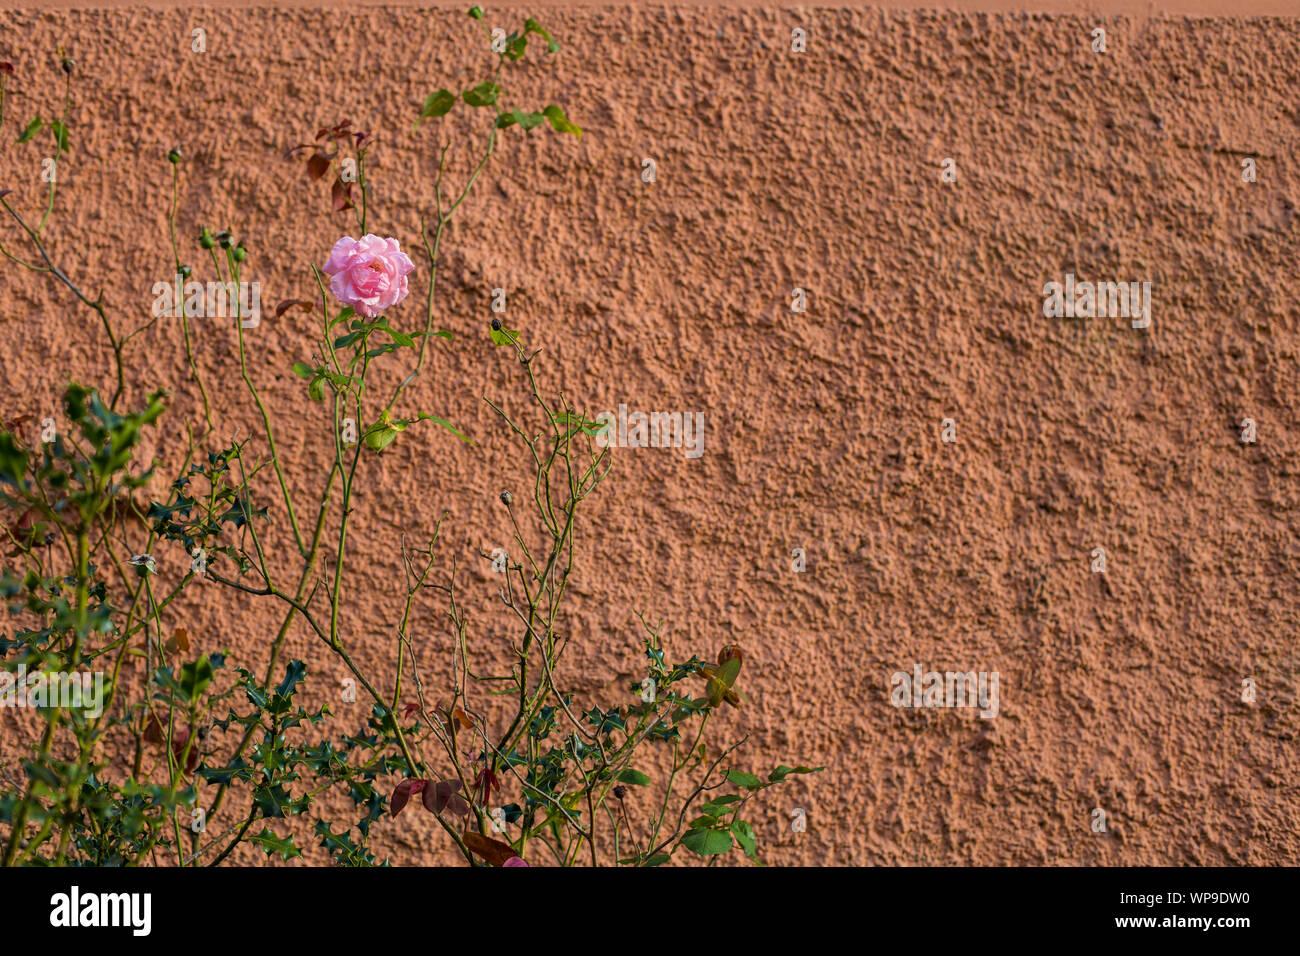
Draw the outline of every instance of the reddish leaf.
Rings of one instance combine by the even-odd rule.
[[[174,653],[178,651],[185,652],[189,650],[190,644],[186,628],[178,626],[175,630],[173,636],[166,641],[165,646],[167,650]]]
[[[159,744],[163,743],[165,739],[165,734],[159,719],[155,713],[150,712],[144,732],[144,739],[150,743]]]
[[[425,789],[422,796],[422,802],[427,811],[437,814],[449,807],[454,815],[463,816],[470,812],[470,808],[466,801],[458,794],[461,786],[460,781],[438,781],[432,786]]]
[[[310,312],[314,309],[314,303],[303,300],[286,300],[279,303],[276,308],[274,314],[277,319],[281,317],[287,310],[295,306],[300,307],[303,311]]]
[[[407,779],[397,785],[390,799],[390,812],[392,817],[396,817],[407,803],[412,793],[417,793],[424,790],[428,781],[421,779]]]
[[[167,733],[158,716],[152,712],[147,720],[144,736],[146,741],[160,745],[165,743]],[[172,753],[177,761],[181,760],[192,733],[192,727],[179,727],[172,730]],[[201,757],[199,744],[197,740],[185,761],[185,772],[192,772],[197,766]]]
[[[491,790],[501,791],[501,786],[496,776],[491,769],[483,768],[476,776],[474,783],[475,792],[482,803],[487,804]]]
[[[8,62],[0,62],[0,73],[4,73],[10,75],[14,75],[14,68],[12,64]]]
[[[493,866],[504,866],[508,860],[519,857],[518,853],[506,843],[491,839],[473,831],[466,831],[463,835],[464,842],[472,852],[486,860]]]
[[[185,753],[186,746],[190,740],[192,732],[190,728],[179,728],[173,732],[173,740],[172,745],[174,757],[179,761]],[[196,768],[201,758],[199,742],[196,740],[190,748],[188,756],[185,761],[185,772],[192,773]]]
[[[450,736],[454,735],[455,724],[469,730],[474,730],[474,724],[463,709],[457,706],[449,709],[440,704],[436,709],[444,718],[443,726],[446,733]]]
[[[343,211],[353,208],[351,197],[352,184],[343,182],[341,178],[335,180],[335,182],[332,188],[332,200],[334,212]]]
[[[317,140],[327,137],[332,141],[349,135],[351,125],[349,120],[343,120],[331,128],[327,128],[319,130],[316,135]]]
[[[310,157],[306,165],[306,172],[309,178],[313,180],[317,180],[321,178],[329,172],[331,156],[318,152]]]
[[[409,718],[414,713],[420,711],[421,706],[417,701],[412,703],[409,703],[404,706],[403,716]]]

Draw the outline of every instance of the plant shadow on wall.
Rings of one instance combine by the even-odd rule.
[[[159,283],[153,318],[125,333],[101,293],[92,297],[52,260],[46,243],[58,178],[51,176],[31,213],[0,192],[12,231],[0,235],[6,266],[41,272],[95,315],[110,346],[115,376],[109,394],[75,383],[65,390],[62,423],[17,415],[0,430],[0,498],[4,553],[0,580],[10,624],[0,636],[0,701],[3,719],[36,727],[18,764],[0,767],[0,847],[5,865],[219,865],[243,843],[285,860],[302,854],[298,840],[311,833],[339,865],[375,865],[370,836],[418,800],[469,865],[637,865],[716,860],[731,852],[758,861],[758,841],[746,815],[755,796],[791,776],[821,769],[781,764],[761,777],[732,766],[740,742],[710,746],[705,734],[719,708],[741,706],[742,649],[728,645],[712,660],[670,660],[659,624],[644,623],[644,679],[628,687],[628,702],[605,710],[580,704],[563,686],[561,663],[569,639],[562,618],[580,513],[611,467],[602,424],[538,385],[539,354],[496,319],[487,332],[522,378],[522,412],[488,401],[534,475],[529,495],[500,494],[514,533],[510,549],[492,555],[500,612],[511,624],[510,667],[483,672],[457,584],[456,561],[438,562],[438,528],[420,546],[400,545],[404,577],[387,591],[393,629],[392,682],[384,687],[352,653],[344,625],[351,513],[374,458],[422,422],[470,442],[450,421],[403,405],[433,339],[453,339],[433,324],[436,269],[444,232],[511,126],[582,135],[558,105],[536,111],[504,106],[503,75],[534,46],[555,53],[558,43],[531,17],[515,33],[491,28],[477,6],[468,13],[496,59],[491,78],[459,93],[438,89],[422,104],[420,119],[451,116],[485,128],[483,152],[457,191],[448,191],[447,143],[440,152],[433,217],[419,229],[428,287],[422,328],[402,332],[390,317],[421,272],[397,242],[370,234],[366,158],[374,140],[344,122],[320,131],[313,144],[288,150],[312,181],[329,181],[335,214],[354,216],[362,238],[341,238],[313,277],[319,299],[279,303],[274,313],[302,309],[320,322],[315,352],[294,365],[308,396],[327,412],[333,452],[309,508],[292,496],[286,474],[317,463],[283,456],[256,380],[268,372],[249,357],[244,331],[260,322],[260,298],[240,278],[249,251],[227,231],[200,230],[198,266],[185,263],[177,228],[181,153],[172,150],[169,220],[175,283]],[[179,320],[200,419],[186,423],[187,449],[179,464],[139,463],[142,438],[165,412],[167,394],[158,390],[130,411],[125,366],[132,340],[165,316]],[[171,619],[176,598],[204,578],[225,588],[231,601],[275,601],[283,611],[264,660],[240,666],[229,650],[201,652]],[[195,356],[190,320],[199,316],[228,319],[236,340],[241,381],[262,425],[258,438],[224,442]],[[283,658],[294,625],[307,628],[321,652],[338,657],[369,712],[363,727],[301,703],[310,662]],[[410,635],[421,596],[436,600],[446,628],[451,686],[428,687]],[[76,65],[60,52],[65,92],[59,118],[33,118],[18,139],[53,136],[56,164],[69,152],[68,116]],[[376,368],[405,360],[411,370],[390,394],[371,387]],[[322,797],[333,790],[352,799],[355,817],[321,820]],[[655,781],[636,764],[648,748],[667,748],[667,777]],[[156,475],[170,482],[165,500],[137,501]],[[270,523],[283,522],[287,554],[271,554]]]

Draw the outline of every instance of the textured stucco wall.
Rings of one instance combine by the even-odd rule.
[[[561,679],[591,701],[612,705],[640,666],[637,611],[667,620],[671,654],[711,656],[728,640],[744,645],[750,705],[717,721],[728,735],[751,734],[737,765],[826,764],[828,771],[778,790],[756,817],[770,863],[1300,863],[1295,734],[1300,725],[1300,490],[1296,300],[1300,22],[1107,17],[1108,53],[1089,52],[1095,18],[831,10],[547,9],[562,54],[518,69],[509,87],[523,102],[560,102],[587,131],[582,140],[511,130],[450,234],[436,310],[458,339],[437,346],[411,405],[458,421],[480,445],[413,428],[383,457],[368,459],[354,526],[346,638],[382,675],[392,655],[393,616],[372,582],[399,579],[398,535],[427,533],[445,509],[444,554],[459,557],[480,643],[499,662],[508,624],[478,551],[509,540],[498,493],[524,481],[520,457],[481,399],[521,403],[518,366],[485,342],[491,288],[508,288],[509,323],[543,349],[542,382],[589,407],[703,411],[707,446],[698,461],[671,450],[621,450],[583,530],[568,622],[574,645]],[[230,226],[252,252],[246,272],[271,300],[313,297],[309,266],[356,225],[279,154],[342,117],[377,132],[371,229],[415,245],[420,213],[430,211],[439,137],[466,134],[465,116],[411,130],[425,93],[484,78],[461,11],[315,10],[0,12],[0,58],[16,65],[0,146],[0,185],[25,212],[38,204],[41,149],[14,144],[17,124],[58,104],[57,43],[77,59],[71,142],[49,236],[54,260],[109,301],[121,329],[146,319],[152,284],[169,276],[167,148],[186,152],[179,223],[192,262],[197,225]],[[64,289],[0,263],[0,414],[53,414],[68,378],[108,384],[103,334]],[[294,312],[252,330],[253,375],[270,405],[298,496],[316,495],[329,453],[325,420],[289,367],[309,355],[313,320]],[[164,384],[175,393],[154,451],[174,461],[199,405],[185,370],[179,327],[163,321],[130,345],[132,396]],[[916,665],[1000,672],[1000,716],[891,707],[889,675]],[[1066,275],[1154,282],[1153,324],[1044,318],[1041,288]],[[257,653],[279,621],[271,606],[209,588],[174,611],[202,647]],[[254,411],[239,387],[231,329],[213,322],[199,330],[197,351],[226,435],[257,433]],[[426,816],[379,825],[374,847],[398,862],[450,860]],[[447,672],[447,637],[432,600],[415,628],[428,682]],[[299,629],[287,652],[310,660],[313,691],[331,700],[344,670]],[[413,328],[422,316],[424,270],[395,318]],[[792,26],[810,32],[808,53],[787,53]],[[1092,807],[1111,814],[1106,836],[1088,831]],[[808,833],[788,833],[791,808],[808,810]],[[1258,157],[1258,183],[1241,182],[1242,157]],[[1238,441],[1243,417],[1258,422],[1258,444]],[[1238,699],[1245,676],[1261,687],[1254,707]],[[791,314],[791,288],[808,290],[808,312]],[[208,53],[189,52],[192,28],[207,30]],[[1090,573],[1090,551],[1107,550],[1107,574]],[[658,182],[640,181],[642,157],[657,161]],[[943,158],[957,160],[957,183],[939,181]],[[958,442],[940,443],[942,418],[955,419]],[[2,221],[0,242],[21,248],[13,222]],[[461,143],[453,171],[463,177],[473,147]],[[807,572],[791,571],[791,549],[806,549]]]

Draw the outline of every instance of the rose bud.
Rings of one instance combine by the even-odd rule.
[[[743,662],[743,652],[739,645],[730,644],[724,646],[719,652],[717,660],[720,665],[725,664],[728,660],[735,659],[739,660]]]

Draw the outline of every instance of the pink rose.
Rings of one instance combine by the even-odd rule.
[[[414,270],[413,262],[400,249],[399,240],[367,234],[360,241],[344,236],[335,244],[322,271],[330,277],[331,292],[344,304],[352,306],[358,315],[373,319],[402,301],[408,294],[407,274]]]

